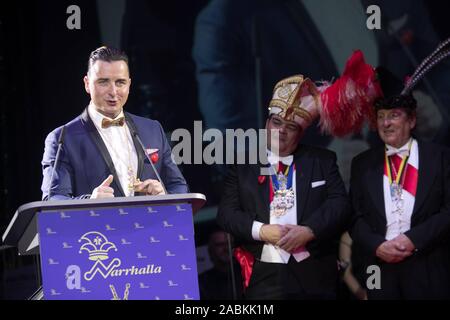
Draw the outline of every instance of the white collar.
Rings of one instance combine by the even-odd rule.
[[[413,138],[411,137],[407,142],[406,144],[399,148],[396,148],[390,145],[386,144],[386,152],[387,156],[389,156],[397,154],[402,157],[409,156],[410,149],[409,147],[410,143],[412,143]]]

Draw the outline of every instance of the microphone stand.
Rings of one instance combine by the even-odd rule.
[[[232,250],[231,236],[227,233],[228,250],[230,259],[230,264],[231,282],[232,288],[233,300],[237,300],[236,281],[235,274],[233,257]]]
[[[146,151],[145,147],[136,131],[132,127],[131,125],[127,126],[129,127],[131,133],[136,139],[140,145],[144,153],[144,154],[149,161],[153,171],[155,174],[163,189],[166,195],[167,194],[168,194],[164,184],[150,157]]]

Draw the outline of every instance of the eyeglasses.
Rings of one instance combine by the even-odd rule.
[[[281,120],[281,119],[275,117],[271,117],[270,120],[272,124],[275,128],[280,129],[284,126],[288,131],[295,132],[299,130],[302,130],[301,126],[298,125],[293,123],[289,123]]]

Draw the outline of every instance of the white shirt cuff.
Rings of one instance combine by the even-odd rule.
[[[262,223],[257,221],[254,221],[252,227],[252,235],[253,239],[257,241],[261,241],[260,236],[259,237],[261,227],[265,224]]]

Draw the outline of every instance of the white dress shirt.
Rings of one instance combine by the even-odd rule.
[[[102,121],[104,117],[110,120],[114,120],[124,116],[123,110],[115,119],[109,118],[98,112],[91,103],[88,108],[88,113],[104,142],[110,155],[119,179],[120,184],[126,196],[134,196],[134,191],[129,191],[128,187],[130,180],[128,169],[130,165],[133,171],[134,178],[136,178],[138,165],[138,160],[137,155],[129,129],[125,122],[124,126],[111,126],[108,128],[102,128]]]
[[[288,252],[274,245],[266,243],[263,247],[261,258],[261,261],[271,263],[280,263],[287,264],[291,254]],[[270,224],[274,224],[287,225],[285,224],[297,225],[297,209],[296,186],[296,171],[294,170],[292,179],[292,185],[295,197],[293,208],[288,209],[284,215],[277,217],[271,214],[270,217]],[[269,150],[267,150],[268,157],[268,161],[272,167],[272,173],[274,173],[273,167],[278,165],[279,161],[288,166],[292,164],[293,160],[293,155],[285,157],[280,157]],[[256,241],[261,241],[259,236],[260,230],[263,225],[264,224],[258,221],[254,221],[252,227],[252,236]],[[293,254],[295,259],[299,262],[308,257],[309,253],[305,250],[303,250]]]

